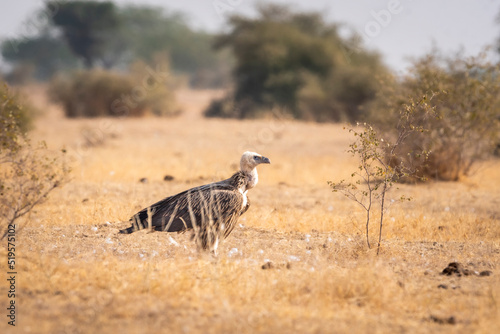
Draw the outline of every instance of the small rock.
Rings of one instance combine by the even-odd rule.
[[[175,178],[171,175],[165,175],[163,179],[165,181],[173,181],[174,179]]]
[[[269,261],[260,267],[265,270],[268,269],[275,269],[273,268],[280,269],[291,269],[291,264],[288,262],[283,263],[275,264],[270,261]]]
[[[450,276],[456,274],[454,275],[460,276],[462,275],[464,270],[462,265],[460,263],[456,262],[451,262],[453,263],[449,263],[447,267],[442,270],[441,275],[445,275]]]
[[[274,268],[274,264],[273,266],[272,262],[267,262],[263,265],[262,265],[261,269],[262,267],[263,270],[270,269]]]
[[[82,201],[82,203],[85,203],[89,201],[89,199],[88,198],[84,198]]]
[[[441,324],[448,324],[452,325],[456,324],[456,320],[454,316],[446,317],[440,317],[431,315],[430,318],[430,320],[436,323]]]
[[[491,274],[491,272],[489,271],[484,271],[480,273],[477,271],[470,269],[466,268],[461,264],[457,262],[451,262],[453,263],[449,263],[447,267],[441,272],[441,275],[445,275],[449,276],[454,275],[459,276],[459,277],[463,275],[466,276],[487,276]]]
[[[139,182],[144,183],[148,183],[148,179],[146,178],[141,178],[139,181]]]
[[[237,248],[233,248],[228,252],[228,256],[231,257],[239,254],[240,253]]]
[[[175,240],[171,237],[173,236],[169,236],[169,240],[170,244],[175,246],[179,246],[179,243]]]
[[[448,289],[448,286],[444,284],[440,284],[439,286],[438,284],[438,288],[444,289]]]

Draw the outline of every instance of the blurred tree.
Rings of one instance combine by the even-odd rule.
[[[23,77],[34,71],[36,79],[49,79],[56,71],[85,66],[101,66],[105,68],[119,68],[126,71],[131,64],[140,59],[151,65],[155,65],[156,59],[159,54],[167,55],[173,73],[189,76],[191,85],[197,87],[218,86],[227,85],[232,61],[229,51],[215,52],[212,47],[214,36],[206,32],[193,30],[189,25],[185,16],[179,13],[169,12],[160,7],[128,5],[118,7],[110,2],[84,1],[61,2],[54,0],[46,2],[44,9],[36,13],[36,17],[49,17],[48,21],[43,23],[35,35],[4,40],[1,46],[2,55],[13,67],[12,76]],[[55,14],[51,17],[42,14],[49,12]]]
[[[68,47],[57,38],[52,36],[48,33],[44,33],[40,36],[16,38],[4,40],[0,45],[2,57],[14,66],[14,70],[11,73],[9,82],[22,83],[24,79],[19,77],[19,72],[25,72],[21,69],[29,69],[32,74],[36,79],[45,80],[50,78],[56,71],[77,67],[78,61],[72,54]],[[12,48],[13,44],[17,48]]]
[[[113,59],[110,54],[106,52],[109,44],[113,39],[113,34],[118,28],[120,23],[116,6],[111,2],[107,1],[103,2],[91,1],[74,1],[61,3],[60,1],[48,1],[46,4],[47,11],[50,12],[51,8],[58,8],[51,17],[53,24],[61,29],[64,37],[68,45],[74,54],[82,58],[86,67],[91,68],[95,64],[97,60],[101,60],[105,67],[112,67],[117,59]]]
[[[192,85],[208,86],[221,85],[224,81],[224,76],[228,76],[229,68],[231,61],[228,53],[217,53],[212,49],[213,35],[204,32],[194,31],[187,23],[185,16],[179,13],[167,13],[162,8],[143,6],[131,6],[120,7],[119,13],[120,19],[123,23],[120,29],[119,37],[128,48],[128,60],[141,59],[150,63],[154,62],[155,56],[166,51],[169,55],[172,70],[178,73],[187,73],[192,75]]]
[[[253,117],[275,106],[282,107],[296,118],[326,121],[358,118],[362,105],[374,97],[376,90],[376,75],[386,71],[377,54],[362,49],[358,35],[343,39],[340,35],[338,25],[325,23],[321,13],[294,13],[287,6],[271,5],[258,6],[259,17],[255,19],[235,15],[230,18],[231,31],[219,36],[215,44],[216,49],[230,48],[235,56],[236,62],[233,74],[236,85],[234,93],[221,100],[214,102],[206,112],[206,116]]]

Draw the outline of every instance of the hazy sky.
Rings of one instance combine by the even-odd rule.
[[[455,52],[462,49],[468,55],[476,54],[486,46],[494,44],[500,36],[500,24],[494,22],[500,11],[500,1],[496,0],[334,0],[315,0],[297,1],[274,0],[273,3],[287,3],[299,10],[314,10],[323,12],[329,21],[345,23],[364,37],[365,45],[382,53],[385,63],[397,70],[403,70],[408,64],[408,57],[415,57],[430,51],[433,45],[445,52]],[[224,29],[225,19],[230,13],[254,14],[254,3],[270,1],[242,0],[135,0],[116,0],[115,3],[128,3],[158,5],[167,9],[184,12],[193,26],[213,31]],[[26,21],[35,10],[43,7],[43,0],[24,0],[14,1],[0,0],[0,38],[26,34],[30,30]],[[498,57],[492,52],[492,57]]]

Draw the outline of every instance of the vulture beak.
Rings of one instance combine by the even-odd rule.
[[[261,160],[262,162],[260,163],[270,164],[270,159],[266,157],[262,156],[261,155]]]

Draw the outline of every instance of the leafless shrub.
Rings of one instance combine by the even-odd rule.
[[[22,116],[22,108],[12,93],[6,87],[4,93],[0,97],[0,121],[2,125],[0,131],[0,224],[2,239],[10,226],[20,218],[30,213],[33,208],[44,201],[52,190],[64,182],[69,171],[63,160],[57,155],[51,155],[43,142],[35,146],[31,144],[21,126]]]
[[[342,180],[338,182],[328,182],[334,192],[340,192],[345,196],[359,204],[366,211],[366,240],[368,248],[370,248],[369,231],[369,226],[378,203],[379,231],[377,249],[379,255],[384,217],[386,206],[386,193],[392,188],[395,183],[403,178],[412,177],[421,173],[414,162],[425,163],[429,153],[424,150],[408,150],[408,146],[405,146],[407,140],[416,133],[427,133],[426,129],[417,124],[434,113],[434,108],[429,105],[434,96],[429,97],[425,95],[418,101],[411,100],[400,108],[396,136],[391,140],[382,138],[372,126],[366,123],[362,125],[360,130],[354,128],[348,129],[356,138],[349,146],[348,152],[357,158],[359,162],[358,169],[352,173],[350,181]],[[409,200],[404,195],[400,200]]]

